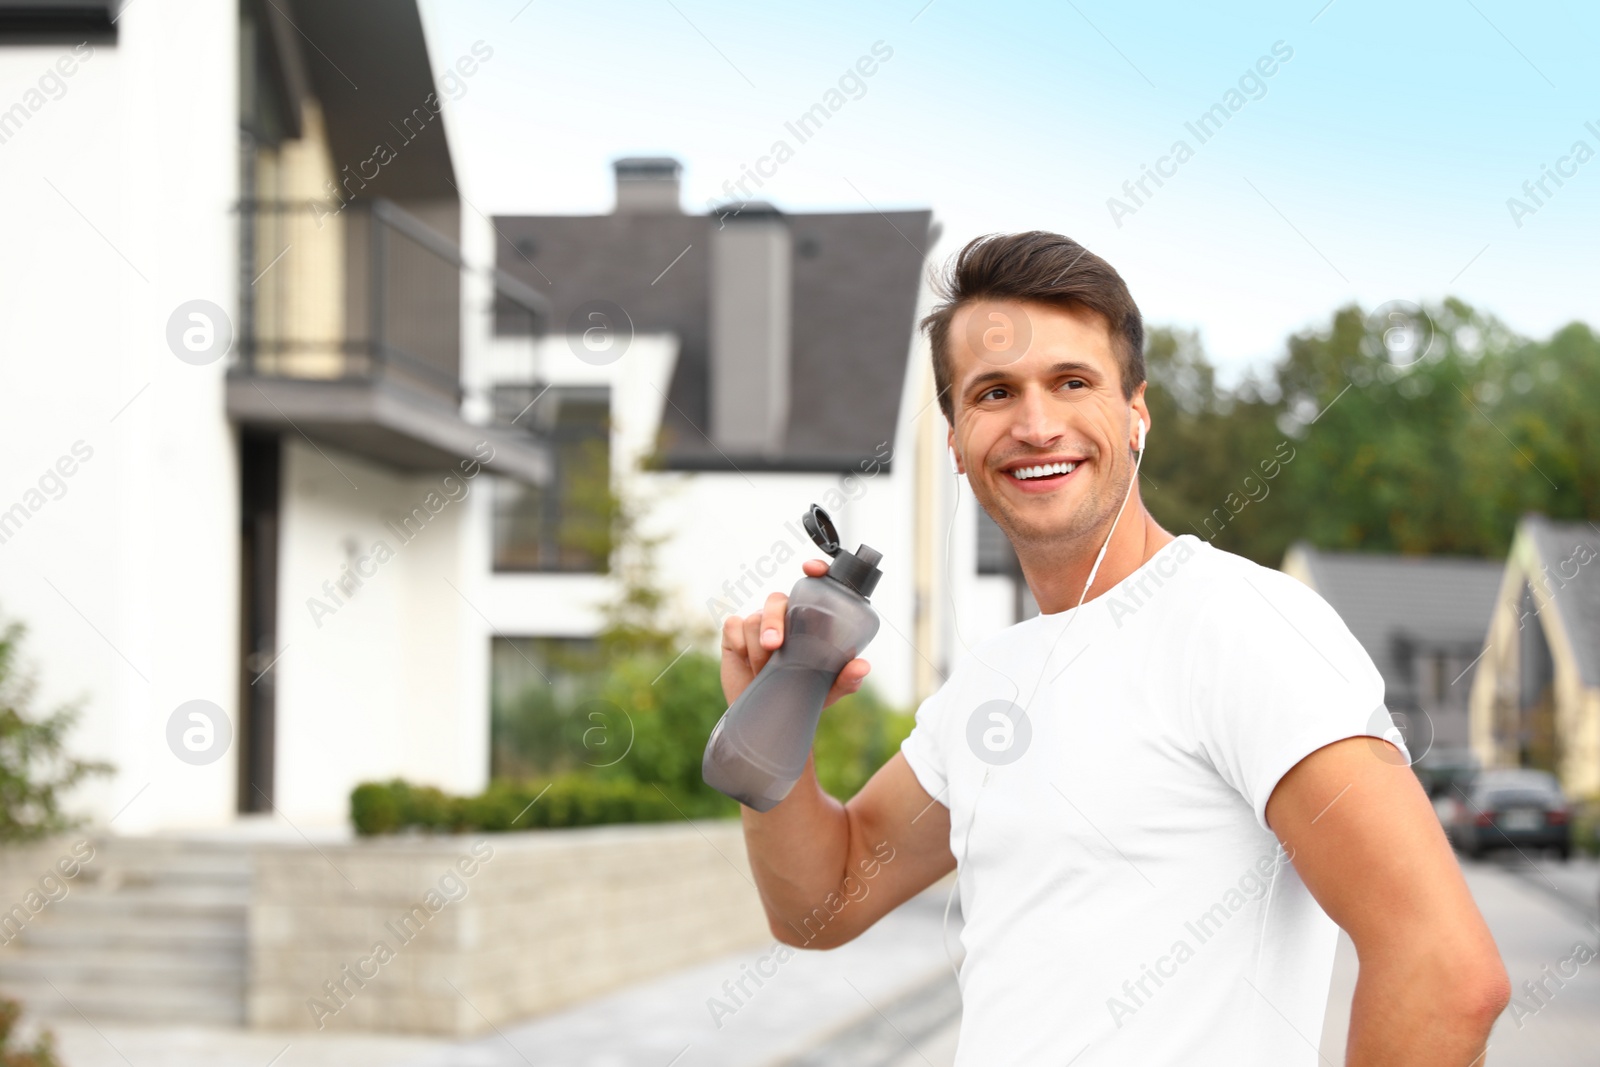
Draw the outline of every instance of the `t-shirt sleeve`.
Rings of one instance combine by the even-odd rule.
[[[942,687],[923,700],[916,712],[913,729],[901,743],[900,749],[920,784],[933,797],[948,805],[948,801],[944,794],[947,782],[946,764],[940,729],[940,722],[944,691]]]
[[[1374,663],[1334,609],[1313,590],[1286,574],[1251,566],[1220,579],[1201,617],[1191,675],[1193,726],[1199,746],[1221,777],[1246,799],[1261,826],[1271,832],[1264,811],[1278,781],[1304,757],[1326,745],[1352,736],[1375,736],[1390,741],[1400,750],[1389,757],[1410,762],[1410,755],[1384,704],[1384,682]]]

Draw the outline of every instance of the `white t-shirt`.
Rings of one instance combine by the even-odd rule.
[[[1266,803],[1280,777],[1314,749],[1353,735],[1387,736],[1401,751],[1373,742],[1373,758],[1410,759],[1385,707],[1382,676],[1334,610],[1308,586],[1184,534],[1109,591],[1076,609],[1031,618],[976,646],[922,705],[901,750],[924,788],[949,808],[967,952],[959,973],[964,1005],[955,1067],[1006,1065],[1290,1067],[1316,1064],[1338,930],[1312,897],[1264,819]]]

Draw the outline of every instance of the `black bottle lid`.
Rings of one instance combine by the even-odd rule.
[[[881,577],[881,570],[876,566],[882,559],[881,553],[862,543],[854,554],[842,549],[836,528],[825,510],[819,505],[813,504],[802,519],[803,526],[814,542],[833,559],[827,575],[859,593],[864,599],[869,598]]]

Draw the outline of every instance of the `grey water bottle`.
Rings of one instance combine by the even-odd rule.
[[[833,561],[824,577],[803,576],[794,586],[787,605],[783,641],[748,686],[723,714],[710,736],[701,763],[705,783],[759,812],[766,812],[787,796],[804,769],[826,696],[841,669],[863,649],[879,629],[880,619],[867,600],[880,578],[880,553],[863,543],[854,554],[842,550],[834,524],[821,506],[813,505],[802,519],[808,535]]]

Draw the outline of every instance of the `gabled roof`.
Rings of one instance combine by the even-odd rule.
[[[1374,660],[1387,681],[1400,675],[1400,665],[1394,662],[1396,639],[1432,646],[1481,646],[1485,639],[1504,570],[1502,562],[1464,557],[1421,557],[1329,552],[1298,543],[1289,551],[1300,556],[1311,575],[1313,587],[1331,604]]]
[[[1523,518],[1519,533],[1531,542],[1537,561],[1535,569],[1548,576],[1548,588],[1575,653],[1580,676],[1587,686],[1600,686],[1600,533],[1595,524],[1585,521],[1555,521],[1531,513]]]
[[[915,328],[914,320],[925,252],[930,242],[931,211],[787,214],[794,252],[789,425],[782,450],[772,456],[726,456],[709,442],[709,250],[719,217],[670,213],[623,213],[601,216],[496,216],[498,266],[551,299],[551,328],[560,332],[578,306],[599,298],[625,308],[636,332],[671,332],[679,338],[680,350],[663,413],[658,449],[668,469],[858,471],[860,460],[883,455],[880,443],[892,441]],[[513,332],[519,327],[515,315],[498,318],[496,332]]]

